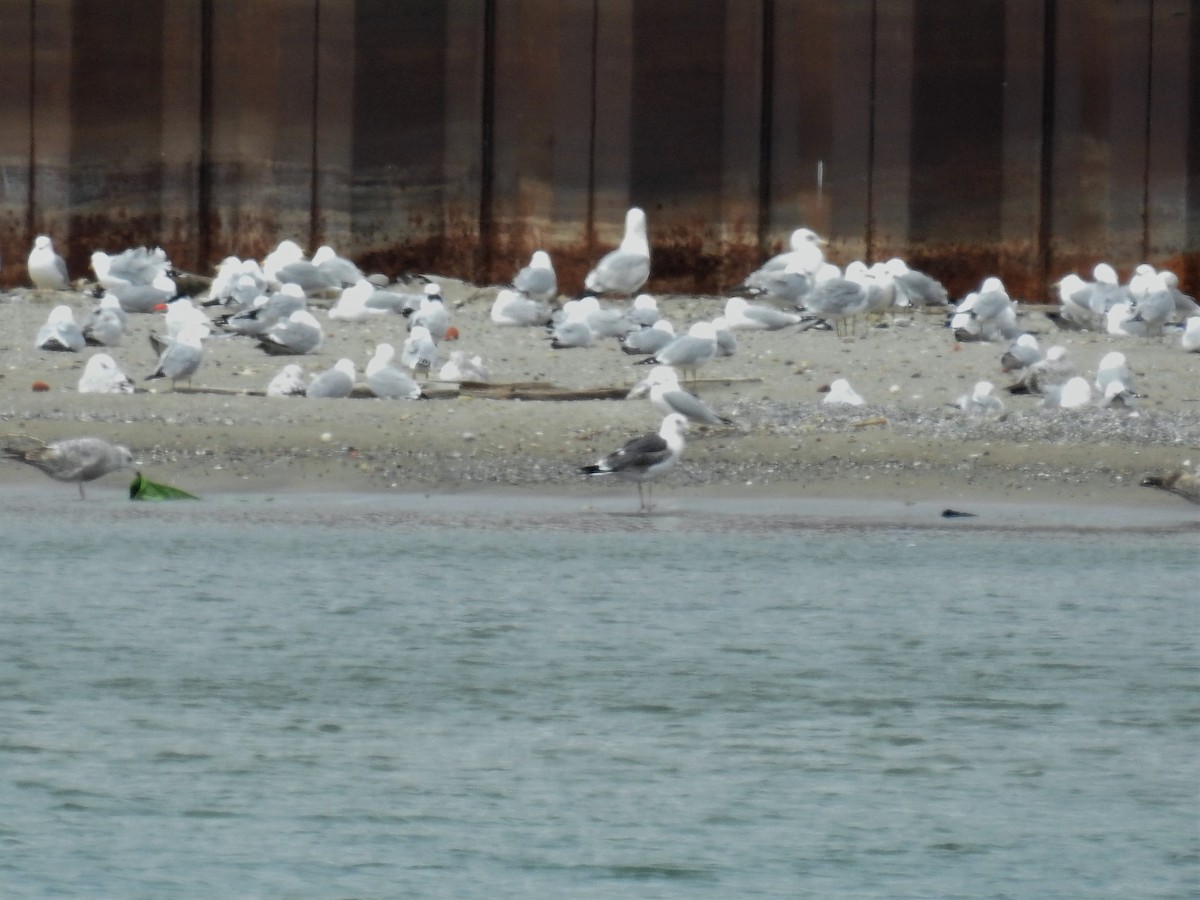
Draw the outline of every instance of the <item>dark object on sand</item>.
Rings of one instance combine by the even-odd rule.
[[[1200,504],[1200,476],[1187,469],[1180,468],[1169,472],[1147,474],[1141,479],[1140,486],[1154,487],[1174,494],[1192,503]]]
[[[976,517],[976,514],[968,512],[947,508],[942,511],[941,516],[944,518],[971,518]]]
[[[141,473],[137,472],[133,481],[130,486],[130,499],[138,501],[152,501],[185,499],[196,500],[200,498],[181,489],[171,486],[154,482],[144,477]]]

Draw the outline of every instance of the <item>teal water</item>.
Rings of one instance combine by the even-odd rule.
[[[0,810],[0,897],[112,897],[1195,897],[1200,889],[1200,544],[1195,531],[1106,534],[969,528],[783,527],[576,512],[559,516],[465,516],[443,521],[325,501],[142,507],[105,498],[84,502],[10,501],[0,522]]]

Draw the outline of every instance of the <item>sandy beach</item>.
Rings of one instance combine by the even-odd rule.
[[[1175,334],[1161,340],[1059,331],[1039,308],[1027,308],[1022,323],[1044,346],[1063,344],[1079,372],[1090,380],[1102,355],[1117,348],[1127,355],[1140,397],[1133,409],[1046,410],[1035,397],[1008,396],[1001,388],[1014,379],[999,369],[1003,343],[957,343],[940,314],[916,314],[841,339],[829,331],[738,332],[738,352],[703,368],[697,393],[734,424],[733,428],[692,426],[681,465],[655,489],[660,503],[678,497],[831,498],[941,504],[1043,501],[1101,505],[1190,507],[1177,497],[1138,486],[1142,474],[1200,460],[1200,356],[1183,352]],[[661,417],[646,399],[562,400],[493,399],[433,381],[429,401],[263,397],[269,379],[290,361],[312,374],[347,356],[362,370],[380,340],[402,345],[407,322],[396,314],[364,322],[330,321],[327,300],[313,303],[327,334],[320,352],[302,357],[269,357],[243,336],[213,336],[191,386],[144,380],[157,361],[148,336],[163,329],[160,315],[134,315],[122,345],[107,350],[144,391],[131,395],[80,395],[75,387],[88,357],[106,348],[88,348],[79,354],[34,350],[34,336],[54,304],[67,303],[81,321],[94,302],[86,293],[16,290],[0,295],[0,431],[27,433],[46,440],[91,434],[128,444],[147,476],[199,493],[303,491],[397,492],[538,491],[637,505],[633,485],[581,477],[577,470],[637,434],[657,429]],[[586,349],[553,351],[541,329],[501,328],[488,321],[496,289],[441,280],[458,339],[441,345],[441,362],[455,349],[484,357],[495,383],[543,383],[568,391],[628,389],[648,371],[608,339]],[[971,419],[949,405],[982,378],[994,382],[1007,407],[1000,419]],[[660,297],[660,307],[679,329],[722,310],[721,297]],[[863,407],[823,406],[821,389],[837,378],[846,378],[867,402]],[[0,464],[0,484],[27,484],[47,480],[27,466]],[[110,475],[97,487],[127,484],[122,475]]]

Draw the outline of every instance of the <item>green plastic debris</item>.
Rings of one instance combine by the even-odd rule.
[[[191,500],[199,500],[196,496],[181,489],[151,481],[145,477],[138,471],[130,487],[130,499],[137,501],[152,501],[186,499]]]

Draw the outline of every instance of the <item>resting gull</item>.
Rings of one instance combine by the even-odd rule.
[[[71,308],[66,305],[58,305],[51,310],[45,323],[40,327],[35,340],[35,349],[65,352],[79,352],[85,347],[86,341],[82,330],[75,320]]]
[[[761,304],[751,304],[745,298],[734,296],[726,301],[724,313],[728,328],[732,330],[778,330],[801,322],[801,316]]]
[[[97,353],[89,359],[78,383],[78,393],[89,393],[114,394],[127,393],[135,393],[135,384],[120,368],[112,357],[106,353]]]
[[[396,349],[389,343],[379,343],[372,358],[366,366],[365,375],[367,385],[375,396],[384,399],[404,399],[408,400],[427,399],[421,388],[409,373],[393,365]]]
[[[305,396],[307,387],[302,368],[299,364],[292,363],[284,366],[272,379],[269,383],[266,392],[266,396]]]
[[[972,392],[959,397],[954,406],[961,409],[973,418],[994,416],[998,416],[1004,412],[1004,405],[1001,399],[993,395],[994,385],[988,381],[979,381],[974,386]]]
[[[672,413],[665,417],[658,432],[631,439],[618,449],[594,464],[579,468],[582,473],[590,476],[613,475],[620,479],[636,482],[639,496],[639,511],[648,512],[653,508],[652,497],[652,481],[668,473],[678,461],[683,451],[687,419],[679,413]],[[643,483],[647,489],[643,495]]]
[[[0,456],[30,464],[55,480],[78,484],[80,499],[85,499],[83,483],[133,465],[132,455],[127,447],[94,437],[84,437],[59,440],[48,444],[27,435],[9,434],[0,439]]]
[[[347,358],[340,358],[333,367],[316,375],[309,384],[305,394],[309,398],[344,398],[349,396],[354,387],[356,376],[356,371],[353,361]]]
[[[543,250],[536,250],[532,255],[530,263],[518,271],[513,281],[513,288],[528,299],[537,303],[548,304],[555,300],[558,295],[557,277],[548,253]]]

